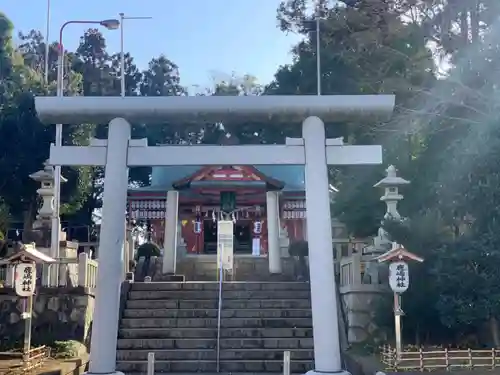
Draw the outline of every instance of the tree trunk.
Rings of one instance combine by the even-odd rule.
[[[476,0],[475,4],[471,5],[470,14],[470,20],[471,40],[471,44],[477,43],[479,41],[480,27],[480,17],[479,12],[480,14],[479,2],[477,1]]]
[[[26,210],[24,211],[23,216],[23,232],[26,231],[31,231],[33,228],[34,219],[35,213],[35,209],[36,197],[33,199],[31,199]]]
[[[500,338],[498,328],[498,321],[496,317],[492,316],[489,319],[490,330],[493,341],[496,348],[500,347]]]
[[[415,330],[415,345],[418,347],[420,347],[421,343],[420,336],[420,323],[417,323]]]

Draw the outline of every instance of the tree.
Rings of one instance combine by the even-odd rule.
[[[391,236],[412,250],[424,255],[427,260],[421,267],[421,280],[433,280],[432,289],[425,282],[414,289],[421,299],[412,297],[412,301],[424,301],[433,308],[440,321],[458,336],[478,332],[484,324],[488,324],[492,341],[496,346],[500,345],[498,326],[498,294],[496,270],[500,265],[498,246],[500,239],[498,231],[500,197],[496,187],[500,181],[500,170],[497,163],[500,146],[500,133],[497,126],[499,120],[497,106],[499,76],[491,73],[498,70],[498,57],[499,46],[495,39],[496,32],[494,27],[483,32],[475,43],[468,43],[453,56],[454,65],[446,79],[440,81],[427,93],[423,105],[426,111],[418,111],[418,120],[423,126],[418,132],[425,145],[411,164],[412,178],[414,182],[409,188],[408,216],[406,236],[401,237],[401,230],[397,226],[387,228]],[[419,239],[432,238],[434,242],[424,247],[418,245]],[[409,305],[412,310],[407,314],[421,316],[421,308]],[[416,230],[426,224],[425,230]]]
[[[431,85],[434,80],[432,57],[424,35],[416,22],[404,22],[400,16],[401,12],[392,1],[345,1],[343,7],[326,1],[320,1],[316,12],[322,17],[320,24],[321,80],[322,94],[364,94],[395,93],[398,101],[396,112],[403,114],[416,102],[422,89]],[[352,234],[362,237],[374,234],[383,214],[383,208],[379,201],[379,194],[371,186],[383,176],[383,167],[353,167],[331,170],[332,183],[339,188],[333,207],[334,214],[345,223]],[[275,79],[266,89],[267,94],[313,94],[317,92],[316,75],[316,35],[310,32],[313,19],[306,11],[314,2],[304,0],[283,1],[278,11],[278,19],[283,30],[301,33],[306,38],[294,48],[294,63],[280,68],[276,74]],[[397,137],[399,142],[388,142],[384,139],[401,125],[396,121],[388,123],[371,123],[351,121],[327,124],[327,136],[332,137],[342,137],[351,144],[362,144],[385,143],[384,151],[391,162],[412,158],[399,145],[401,141],[406,143],[406,135]]]
[[[48,149],[42,150],[40,143],[50,144],[48,128],[39,122],[34,111],[33,100],[31,92],[41,92],[43,88],[39,75],[28,67],[24,65],[22,55],[14,49],[12,42],[12,24],[5,15],[0,13],[0,155],[0,169],[5,176],[9,176],[0,186],[0,194],[7,208],[15,218],[23,218],[30,224],[36,202],[36,185],[27,175],[38,170],[48,156]],[[24,175],[19,171],[27,171]],[[25,150],[31,150],[28,155]]]

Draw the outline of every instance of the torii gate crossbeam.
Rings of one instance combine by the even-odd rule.
[[[161,146],[147,147],[147,139],[135,140],[129,140],[127,154],[127,167],[152,166],[175,166],[203,165],[224,165],[229,162],[235,165],[304,165],[306,161],[302,137],[298,139],[287,139],[287,145],[269,145],[219,146]],[[83,166],[106,166],[107,140],[93,140],[90,146],[67,146],[57,147],[51,144],[50,157],[50,165]],[[326,159],[328,165],[378,164],[382,163],[382,146],[374,145],[367,146],[343,145],[342,141],[337,139],[327,139],[326,148]]]
[[[105,165],[102,219],[99,252],[100,256],[89,370],[90,374],[116,374],[116,349],[118,325],[119,293],[122,280],[124,229],[129,166],[154,165],[258,164],[303,164],[305,168],[307,231],[310,251],[309,256],[315,368],[311,373],[322,374],[343,373],[340,353],[332,242],[329,189],[327,164],[378,164],[382,162],[380,146],[343,146],[336,140],[326,140],[324,123],[318,116],[328,119],[346,119],[354,116],[368,118],[378,115],[390,116],[394,105],[394,96],[359,96],[220,97],[120,98],[87,98],[83,97],[63,98],[36,98],[36,106],[41,120],[82,122],[97,121],[110,121],[107,141],[98,141],[89,147],[51,147],[51,163],[63,165]],[[130,126],[127,120],[164,119],[169,116],[177,120],[187,117],[191,118],[198,111],[208,116],[223,117],[240,113],[266,118],[283,116],[287,122],[291,118],[302,119],[302,139],[290,139],[286,145],[260,146],[167,146],[147,147],[143,140],[130,140]]]

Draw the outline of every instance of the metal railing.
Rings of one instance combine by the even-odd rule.
[[[217,352],[216,357],[216,363],[217,373],[221,372],[220,371],[220,352],[221,320],[222,298],[222,289],[224,273],[223,268],[223,251],[224,249],[222,244],[221,247],[220,257],[218,261],[219,265],[219,278],[218,301],[218,307],[217,330],[217,339],[216,348]]]

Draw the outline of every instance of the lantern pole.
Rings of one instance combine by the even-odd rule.
[[[424,259],[414,254],[395,242],[392,242],[392,249],[376,258],[379,263],[389,263],[389,284],[393,292],[394,300],[394,313],[395,335],[396,363],[401,359],[402,347],[402,333],[401,318],[404,314],[401,306],[402,294],[408,289],[410,279],[408,261],[414,261],[420,263],[424,261]]]
[[[402,336],[401,317],[404,313],[401,307],[401,294],[394,292],[394,311],[395,333],[396,354],[396,358],[399,362],[402,349]]]

